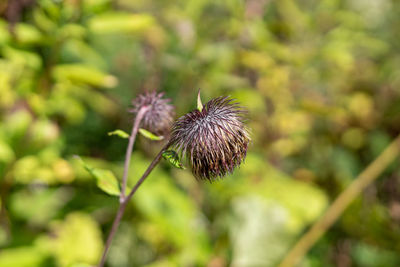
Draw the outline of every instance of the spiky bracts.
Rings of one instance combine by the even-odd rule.
[[[141,122],[140,127],[145,129],[157,135],[163,135],[167,134],[170,130],[171,125],[175,114],[173,105],[169,104],[170,99],[163,99],[164,93],[147,92],[136,97],[132,102],[133,108],[128,111],[137,114],[142,106],[148,106],[149,110],[145,113]]]
[[[248,145],[250,138],[244,122],[245,109],[240,106],[227,97],[218,97],[205,104],[202,110],[195,110],[179,118],[173,125],[170,142],[171,146],[180,154],[181,158],[186,158],[190,166],[195,177],[199,179],[207,179],[211,181],[224,176],[228,173],[232,173],[235,168],[240,165],[246,155]]]

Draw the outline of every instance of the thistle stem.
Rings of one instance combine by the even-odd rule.
[[[138,132],[140,123],[143,118],[144,114],[146,113],[149,108],[150,107],[145,106],[141,108],[140,109],[136,116],[130,137],[129,138],[129,142],[128,144],[125,158],[123,175],[122,182],[120,198],[120,203],[123,203],[125,199],[125,194],[127,183],[127,178],[129,170],[130,161],[131,159],[133,146]]]
[[[107,254],[111,245],[113,238],[117,230],[123,216],[126,207],[130,200],[133,196],[139,187],[144,181],[148,176],[157,164],[159,163],[163,153],[167,148],[168,148],[169,144],[168,142],[160,151],[148,167],[142,176],[135,185],[130,192],[126,198],[125,196],[121,202],[120,200],[120,205],[115,218],[110,232],[106,242],[105,246],[100,263],[97,267],[103,267],[106,259]]]
[[[281,267],[291,267],[296,265],[304,256],[308,251],[319,239],[335,222],[354,199],[386,169],[400,154],[400,134],[360,175],[341,193],[327,210],[324,215],[317,220],[307,233],[306,232],[290,251],[279,265]]]
[[[135,142],[139,127],[144,115],[150,107],[144,106],[140,108],[135,118],[128,144],[125,157],[124,168],[122,180],[121,190],[120,197],[120,204],[115,218],[113,222],[112,227],[108,236],[107,239],[99,266],[100,267],[104,266],[105,260],[115,234],[117,230],[125,210],[127,202],[126,200],[125,193],[127,185],[127,180],[129,169],[130,162],[132,154],[132,150]]]
[[[103,267],[105,263],[106,258],[113,239],[116,232],[118,228],[125,210],[127,202],[126,203],[125,201],[120,203],[119,208],[113,222],[112,227],[109,233],[103,252],[100,262],[98,266],[101,267]]]
[[[153,160],[145,172],[132,189],[128,196],[126,198],[126,202],[130,202],[129,201],[132,197],[139,187],[144,181],[148,176],[154,168],[159,162],[161,158],[164,151],[169,147],[169,143],[167,143],[160,151],[157,155]]]

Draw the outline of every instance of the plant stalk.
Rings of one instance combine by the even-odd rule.
[[[141,107],[136,116],[130,137],[129,138],[129,142],[128,144],[125,158],[123,175],[122,182],[120,198],[120,203],[123,203],[125,199],[125,194],[127,183],[127,177],[128,175],[130,162],[132,154],[133,147],[139,129],[140,123],[143,118],[144,114],[146,113],[149,108],[148,106],[143,106],[145,107]]]
[[[113,222],[112,227],[108,236],[100,262],[99,267],[104,266],[106,258],[108,252],[115,234],[118,228],[124,213],[127,204],[130,198],[128,200],[125,194],[127,185],[127,181],[130,163],[133,148],[139,128],[141,122],[143,118],[145,113],[147,112],[149,108],[148,106],[143,106],[145,107],[140,108],[135,118],[128,144],[125,157],[124,168],[122,180],[121,191],[119,200],[120,204],[115,218]]]
[[[400,135],[360,174],[341,194],[340,194],[327,210],[324,215],[317,220],[307,233],[306,232],[290,251],[279,265],[281,267],[291,267],[296,265],[327,230],[331,227],[353,200],[387,168],[400,154]]]
[[[103,267],[109,250],[111,246],[112,241],[120,223],[127,205],[139,187],[149,175],[156,165],[160,162],[163,152],[168,148],[169,144],[167,143],[160,151],[148,167],[142,176],[135,185],[130,192],[127,197],[120,201],[120,205],[118,210],[108,237],[105,246],[100,262],[98,267]]]
[[[101,267],[103,267],[105,263],[106,258],[109,250],[111,246],[112,241],[118,228],[124,213],[127,203],[126,201],[120,203],[119,208],[113,222],[112,227],[107,238],[107,239],[103,252],[100,262],[98,266]]]
[[[169,143],[167,143],[160,151],[157,155],[153,160],[145,172],[132,189],[128,196],[126,198],[126,202],[130,202],[129,201],[132,197],[139,187],[144,181],[148,176],[161,159],[163,152],[169,147]]]

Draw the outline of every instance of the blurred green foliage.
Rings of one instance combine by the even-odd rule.
[[[97,263],[118,204],[118,198],[104,194],[100,189],[116,194],[115,177],[121,178],[127,140],[106,134],[116,129],[130,130],[132,119],[126,111],[132,98],[144,90],[165,91],[175,104],[178,116],[196,108],[196,92],[201,87],[203,102],[220,95],[231,95],[249,109],[249,126],[252,130],[252,145],[244,165],[230,177],[212,184],[197,183],[188,170],[173,169],[167,164],[159,165],[134,196],[111,248],[107,264],[111,267],[134,266],[275,266],[306,227],[322,214],[328,203],[352,181],[390,142],[400,129],[400,88],[399,21],[400,2],[393,0],[310,0],[306,1],[228,0],[221,1],[203,0],[150,1],[138,0],[38,0],[34,1],[6,0],[0,2],[0,202],[0,267],[63,266],[84,267]],[[400,266],[400,174],[397,161],[384,174],[382,178],[355,201],[337,224],[316,244],[301,266]],[[151,142],[140,136],[136,146],[129,177],[130,186],[138,179],[160,146],[160,142]],[[81,155],[91,170],[107,173],[107,180],[94,179],[72,155]]]

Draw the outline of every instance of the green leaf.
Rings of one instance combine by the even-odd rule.
[[[97,263],[101,255],[103,247],[102,236],[100,227],[97,221],[93,217],[86,213],[80,212],[74,212],[68,214],[63,220],[55,221],[50,225],[51,234],[52,233],[58,237],[56,238],[49,235],[41,238],[40,242],[37,242],[43,251],[52,253],[51,254],[57,263],[52,266],[69,267],[75,266],[73,267],[93,266]],[[33,265],[27,266],[49,266],[44,264],[40,265],[39,264]],[[9,265],[12,266],[20,266],[18,265]]]
[[[59,82],[64,82],[68,81],[73,83],[79,85],[85,84],[97,87],[110,88],[115,87],[118,83],[118,79],[114,76],[101,71],[94,67],[86,64],[80,64],[76,63],[74,64],[61,64],[54,67],[52,73],[54,79]]]
[[[98,15],[89,20],[89,29],[94,33],[99,34],[122,33],[143,33],[147,31],[151,27],[155,25],[156,23],[153,17],[149,15],[145,14],[134,14],[119,12],[109,12]]]
[[[3,56],[6,58],[23,65],[24,66],[37,70],[41,69],[43,63],[41,58],[35,53],[29,52],[25,50],[20,49],[16,49],[12,47],[8,46],[5,46],[2,50]]]
[[[109,170],[94,168],[85,163],[84,161],[77,156],[80,160],[84,168],[95,178],[97,182],[97,186],[103,191],[109,195],[118,196],[120,195],[120,190],[118,181],[114,174]]]
[[[130,135],[122,130],[118,129],[111,132],[108,132],[108,134],[109,136],[116,135],[122,138],[128,139],[130,136]]]
[[[29,24],[24,23],[20,23],[15,26],[15,31],[16,41],[17,39],[19,44],[29,45],[38,44],[42,42],[44,37],[43,36],[41,32],[35,27]]]
[[[102,190],[108,194],[116,196],[120,196],[120,191],[118,182],[115,176],[110,170],[98,169],[92,169],[89,171],[92,175],[92,176],[96,178],[97,182],[97,186]]]
[[[139,131],[140,134],[149,139],[152,140],[158,141],[164,139],[164,137],[162,136],[157,136],[150,132],[142,128],[140,128]]]
[[[2,140],[0,140],[0,162],[3,162],[8,163],[14,160],[15,158],[15,154],[11,146]]]
[[[164,159],[165,159],[171,164],[175,167],[181,169],[185,169],[185,168],[180,161],[178,153],[172,150],[166,150],[168,151],[164,151],[162,155]]]
[[[201,99],[200,93],[200,89],[199,88],[197,99],[197,109],[201,112],[203,108],[203,105]]]
[[[8,267],[15,266],[23,267],[38,266],[44,266],[47,257],[48,257],[47,253],[35,247],[31,246],[20,246],[18,247],[3,249],[0,255],[0,266]]]

